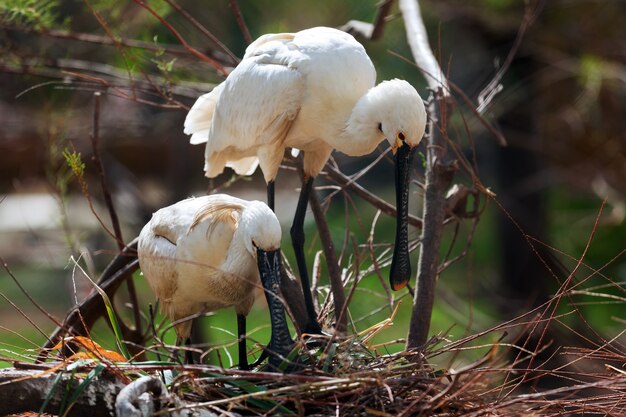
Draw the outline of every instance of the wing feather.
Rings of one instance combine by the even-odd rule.
[[[221,91],[223,87],[223,83],[214,87],[212,91],[199,97],[187,115],[184,124],[184,134],[192,135],[190,139],[190,144],[199,144],[207,142],[215,108],[220,96]]]
[[[282,143],[300,109],[305,86],[303,76],[298,70],[298,60],[303,58],[296,49],[289,48],[283,36],[278,40],[263,36],[263,42],[259,42],[256,49],[248,49],[245,58],[223,84],[212,118],[206,150],[206,164],[205,169],[207,176],[212,177],[222,172],[226,165],[236,165],[237,160],[257,156],[261,147],[277,147],[272,153],[282,151]],[[238,170],[247,172],[255,166],[255,160],[250,160]]]

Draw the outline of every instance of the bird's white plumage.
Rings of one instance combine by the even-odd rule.
[[[255,170],[257,157],[267,182],[274,179],[286,148],[297,148],[304,151],[305,174],[312,176],[317,175],[334,148],[352,157],[369,153],[386,137],[393,147],[398,133],[402,132],[410,146],[416,146],[423,136],[426,116],[422,101],[413,87],[404,81],[392,80],[374,87],[376,75],[374,67],[363,46],[347,33],[332,28],[318,27],[294,33],[272,34],[263,35],[249,46],[243,59],[223,83],[217,86],[212,92],[200,97],[190,112],[185,123],[185,133],[192,135],[191,143],[207,142],[205,172],[208,177],[217,176],[227,165],[235,168],[238,173],[245,174]],[[382,132],[377,128],[382,124]]]
[[[281,229],[274,213],[263,202],[243,200],[226,195],[217,195],[186,199],[156,212],[140,233],[138,248],[139,261],[143,274],[162,305],[164,311],[172,321],[180,319],[199,312],[234,306],[238,314],[247,315],[254,301],[254,289],[260,285],[255,246],[265,250],[275,250],[280,247]],[[176,326],[177,335],[184,340],[189,336],[191,321]]]

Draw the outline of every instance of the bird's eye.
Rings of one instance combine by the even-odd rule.
[[[398,138],[402,141],[405,141],[405,136],[403,132],[401,132],[398,134]]]
[[[382,132],[382,123],[379,123],[378,126],[378,130]]]

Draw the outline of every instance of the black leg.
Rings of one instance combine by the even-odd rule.
[[[237,336],[239,339],[239,367],[242,371],[246,371],[250,369],[248,365],[248,349],[246,346],[246,317],[242,314],[237,314]]]
[[[193,353],[191,350],[186,349],[185,352],[185,363],[188,364],[194,364],[194,360]],[[185,341],[185,345],[188,349],[191,345],[191,337],[188,337]]]
[[[267,182],[267,204],[270,208],[273,212],[275,208],[275,182],[274,180]]]
[[[304,247],[305,237],[303,228],[306,211],[310,194],[312,190],[314,178],[311,177],[303,179],[303,183],[290,233],[300,276],[308,318],[308,322],[305,329],[301,329],[304,333],[317,334],[322,334],[321,328],[317,320],[317,315],[313,303],[304,252]]]

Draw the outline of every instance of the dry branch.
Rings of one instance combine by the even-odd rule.
[[[327,163],[322,174],[326,174],[326,176],[330,178],[342,187],[353,192],[363,199],[371,204],[382,212],[392,217],[397,217],[397,212],[395,207],[369,191],[356,182],[349,178],[338,169]],[[413,226],[418,228],[422,228],[422,220],[414,216],[409,214],[408,219],[408,223]]]
[[[422,19],[420,9],[416,0],[400,0],[400,7],[404,19],[408,40],[416,63],[421,70],[435,95],[429,106],[429,133],[426,138],[427,146],[426,189],[424,200],[424,224],[421,237],[422,245],[418,263],[417,284],[413,305],[411,320],[406,345],[407,349],[424,348],[427,341],[435,294],[435,289],[438,272],[439,251],[446,212],[446,192],[450,185],[457,167],[456,162],[445,163],[446,145],[446,130],[450,95],[447,82],[430,48],[426,31]]]
[[[342,335],[347,331],[347,315],[342,313],[347,307],[343,286],[339,264],[324,211],[322,209],[317,195],[315,191],[310,194],[309,203],[314,216],[321,242],[328,269],[328,273],[334,302],[335,310],[336,325],[335,330]]]
[[[102,298],[96,291],[92,291],[88,297],[78,306],[75,307],[67,316],[61,326],[57,327],[50,337],[47,343],[42,347],[49,349],[62,338],[68,335],[88,335],[88,334],[96,320],[106,314],[104,302]],[[114,259],[108,266],[102,274],[98,282],[101,289],[105,291],[111,299],[121,284],[127,279],[132,279],[132,275],[138,268],[138,262],[136,252],[137,239],[125,247]],[[41,360],[45,358],[46,353],[45,350],[39,358]]]

